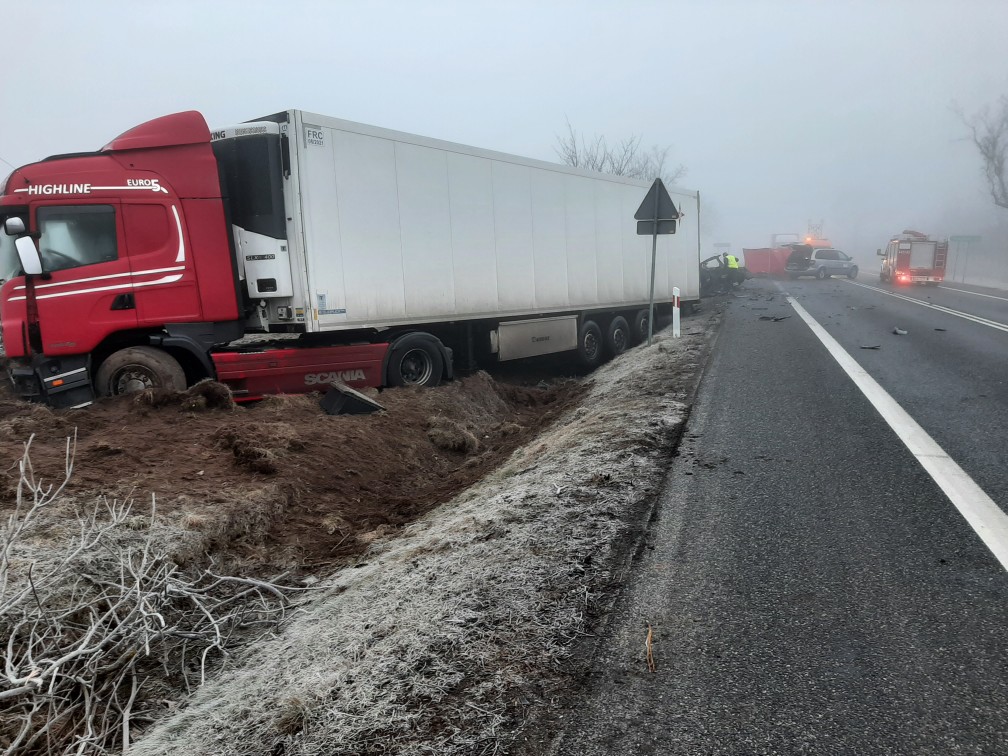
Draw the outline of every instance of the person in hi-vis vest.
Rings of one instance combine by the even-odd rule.
[[[729,287],[739,286],[745,279],[744,273],[740,268],[737,257],[728,253],[724,253],[723,258],[728,269],[726,279]]]

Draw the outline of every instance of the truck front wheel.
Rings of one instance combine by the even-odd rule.
[[[149,388],[160,388],[181,391],[186,388],[185,373],[176,359],[162,350],[147,346],[136,346],[117,351],[104,360],[99,367],[95,379],[95,387],[97,395],[105,397],[138,392]]]
[[[411,333],[395,341],[391,350],[386,369],[386,383],[390,386],[436,386],[441,382],[444,371],[444,365],[438,340],[429,334],[421,333]]]

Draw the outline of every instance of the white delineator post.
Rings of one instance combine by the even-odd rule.
[[[673,319],[672,323],[673,327],[673,337],[681,337],[680,318],[680,289],[677,287],[673,287]]]

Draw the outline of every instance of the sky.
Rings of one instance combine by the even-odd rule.
[[[603,135],[612,142],[639,136],[642,146],[670,147],[670,159],[688,168],[680,186],[700,191],[704,217],[703,244],[714,255],[716,242],[742,248],[768,246],[772,234],[805,232],[814,222],[835,245],[866,261],[895,233],[909,227],[934,234],[1008,235],[1008,211],[994,208],[985,187],[980,160],[956,107],[968,115],[1008,94],[1008,2],[1001,0],[672,1],[365,2],[132,0],[33,0],[4,7],[6,70],[0,144],[0,173],[51,154],[97,149],[125,130],[150,118],[182,110],[199,110],[213,128],[292,108],[555,162],[557,139],[569,123],[584,136]]]

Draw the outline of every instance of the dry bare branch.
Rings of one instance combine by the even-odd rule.
[[[2,651],[0,745],[5,755],[36,754],[105,754],[128,749],[142,722],[152,722],[165,689],[190,688],[194,675],[201,685],[208,678],[210,653],[221,659],[237,639],[263,634],[282,620],[290,590],[267,581],[224,576],[208,570],[189,573],[177,567],[159,541],[154,497],[145,530],[129,527],[133,502],[100,498],[91,509],[78,513],[73,535],[43,559],[30,543],[51,509],[62,497],[73,472],[75,440],[68,438],[63,473],[57,483],[48,483],[36,474],[30,455],[32,438],[25,444],[14,510],[0,534],[0,629],[8,638]],[[192,654],[198,655],[198,669],[191,665]]]
[[[989,107],[984,107],[971,117],[967,117],[959,106],[953,106],[953,110],[958,114],[970,131],[971,139],[981,156],[985,176],[991,196],[996,206],[1008,209],[1008,96],[1002,96],[993,110]]]
[[[669,169],[667,162],[670,147],[661,148],[656,145],[645,151],[641,146],[641,136],[632,136],[624,139],[614,146],[610,145],[604,136],[596,136],[589,141],[566,120],[567,134],[557,135],[555,150],[561,161],[570,166],[603,173],[645,180],[660,178],[668,185],[675,185],[687,172],[683,163]]]

